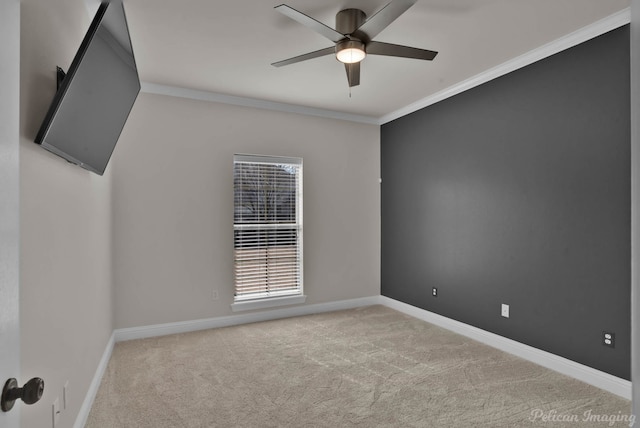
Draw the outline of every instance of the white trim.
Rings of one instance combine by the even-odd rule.
[[[584,42],[629,23],[631,18],[630,7],[620,11],[542,46],[490,69],[423,99],[383,116],[379,120],[380,125],[384,124],[451,97],[536,62]]]
[[[115,340],[115,332],[113,332],[107,344],[106,348],[100,361],[81,407],[74,423],[74,428],[83,428],[86,423],[94,401],[113,351]]]
[[[196,320],[129,328],[117,329],[114,332],[116,342],[196,331],[271,320],[348,309],[379,304],[379,296],[368,297],[309,305],[236,315]]]
[[[289,296],[273,298],[267,298],[255,300],[241,301],[230,304],[233,312],[238,312],[250,310],[260,309],[299,304],[303,304],[306,300],[306,295],[296,295],[294,296]]]
[[[390,308],[501,350],[607,391],[627,399],[631,399],[631,382],[564,358],[460,322],[404,303],[384,296],[367,297],[245,314],[139,327],[116,329],[110,338],[74,424],[74,428],[82,428],[86,422],[116,342],[210,329],[305,315],[369,306],[379,304]]]
[[[379,125],[379,120],[374,117],[347,113],[329,110],[284,103],[237,96],[223,94],[201,90],[152,83],[143,81],[142,84],[141,92],[218,103],[270,110],[291,113],[328,118],[375,125]]]
[[[384,296],[380,296],[380,304],[467,337],[498,349],[517,356],[547,368],[597,387],[627,399],[631,400],[631,382],[553,354],[469,325],[404,303]]]
[[[235,105],[292,113],[371,124],[381,125],[473,88],[589,40],[619,27],[630,23],[631,19],[630,7],[622,10],[515,58],[443,90],[397,110],[377,118],[370,116],[360,115],[290,104],[229,95],[212,92],[146,82],[142,82],[142,92],[212,102]]]
[[[271,165],[276,164],[290,164],[299,166],[303,166],[303,158],[297,157],[293,157],[277,156],[269,155],[249,154],[237,153],[233,155],[234,157],[234,162],[241,163],[254,163]]]
[[[379,304],[380,295],[339,301],[255,313],[181,322],[163,324],[114,330],[109,340],[84,399],[73,426],[75,428],[83,428],[86,423],[99,388],[105,373],[116,342],[174,334],[250,323],[304,315],[356,308]]]
[[[473,88],[487,82],[584,42],[631,22],[631,8],[627,7],[609,16],[535,49],[434,94],[380,117],[353,114],[304,106],[230,95],[207,91],[160,84],[143,81],[141,92],[226,104],[293,113],[349,121],[368,124],[381,125]],[[92,17],[99,4],[99,0],[84,0],[89,14]]]

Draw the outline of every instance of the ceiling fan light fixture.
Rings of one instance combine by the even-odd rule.
[[[352,40],[346,40],[336,43],[336,56],[337,60],[341,62],[346,64],[350,64],[357,63],[363,60],[366,56],[365,47],[364,43],[358,40],[350,39]]]

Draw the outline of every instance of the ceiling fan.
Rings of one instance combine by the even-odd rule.
[[[378,34],[413,5],[418,0],[393,0],[368,19],[363,11],[358,9],[348,9],[342,10],[336,14],[336,24],[334,29],[284,4],[274,7],[277,11],[320,34],[336,44],[330,47],[273,63],[274,67],[279,67],[331,54],[335,54],[338,61],[344,63],[346,71],[349,87],[357,86],[360,82],[360,63],[367,54],[374,55],[380,55],[427,60],[433,60],[437,52],[423,49],[374,41],[373,40]]]

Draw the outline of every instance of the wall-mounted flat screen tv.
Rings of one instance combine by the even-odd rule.
[[[128,29],[124,8],[122,2],[102,2],[68,71],[62,80],[34,142],[51,152],[67,160],[99,175],[103,174],[141,87]]]

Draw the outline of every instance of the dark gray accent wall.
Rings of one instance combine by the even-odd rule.
[[[530,345],[625,379],[630,379],[630,91],[629,26],[625,26],[453,97],[386,124],[381,129],[382,211],[382,291],[383,295]],[[603,331],[615,332],[616,348],[601,345]],[[510,304],[510,319],[500,316],[501,303]],[[432,287],[438,287],[438,297],[431,296]]]

